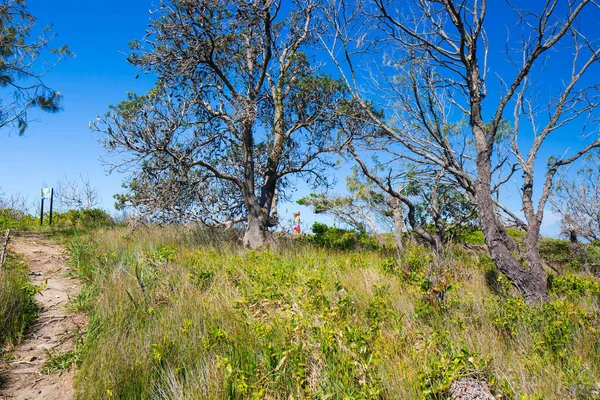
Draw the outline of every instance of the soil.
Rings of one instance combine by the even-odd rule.
[[[8,356],[8,367],[5,373],[6,378],[3,388],[0,392],[0,399],[23,400],[29,399],[68,400],[73,398],[73,368],[43,375],[42,371],[50,355],[58,355],[74,349],[77,338],[85,328],[85,317],[68,309],[67,304],[70,298],[77,295],[79,288],[79,281],[70,277],[70,268],[66,266],[62,248],[41,236],[23,236],[11,238],[10,248],[12,252],[22,254],[29,267],[30,282],[42,287],[42,291],[35,296],[41,309],[35,324],[28,331],[20,344]]]

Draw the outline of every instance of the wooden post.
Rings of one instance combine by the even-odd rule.
[[[6,254],[7,246],[9,241],[10,235],[10,229],[7,229],[3,246],[2,251],[2,252],[0,255],[0,268],[4,265]]]
[[[51,188],[50,193],[50,209],[49,222],[50,226],[52,226],[53,210],[53,188]]]
[[[41,203],[40,220],[40,226],[43,226],[43,222],[44,206],[44,199],[42,196]]]

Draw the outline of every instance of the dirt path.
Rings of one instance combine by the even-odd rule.
[[[14,349],[8,369],[6,384],[0,394],[0,399],[30,399],[67,400],[73,398],[73,371],[62,371],[44,376],[41,371],[48,358],[48,350],[54,354],[61,354],[74,348],[77,332],[83,321],[83,317],[74,313],[66,308],[69,299],[78,293],[78,281],[68,277],[69,268],[65,265],[61,248],[38,236],[11,238],[11,250],[24,256],[29,266],[31,283],[44,286],[43,292],[36,294],[36,299],[41,307],[41,311],[35,324],[27,333],[22,343]]]

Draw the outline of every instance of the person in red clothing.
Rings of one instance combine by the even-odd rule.
[[[293,213],[294,218],[293,221],[293,232],[296,236],[297,233],[299,235],[301,232],[301,226],[300,228],[301,223],[300,216],[300,212],[298,211]]]

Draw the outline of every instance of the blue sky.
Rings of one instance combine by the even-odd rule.
[[[108,104],[115,104],[125,97],[128,91],[144,91],[153,83],[149,80],[135,79],[136,71],[125,60],[129,41],[143,34],[149,18],[148,11],[151,7],[151,0],[121,1],[65,1],[29,0],[28,6],[32,14],[36,16],[41,24],[52,23],[57,34],[55,45],[67,44],[76,55],[74,59],[68,59],[47,75],[45,82],[64,96],[64,112],[57,114],[31,113],[34,118],[24,136],[20,137],[14,133],[9,135],[6,130],[0,134],[0,186],[5,193],[20,193],[35,202],[43,184],[52,185],[64,177],[77,178],[81,174],[87,177],[100,191],[105,209],[112,209],[113,203],[112,195],[120,190],[122,176],[115,174],[108,176],[99,160],[104,151],[87,126],[98,114],[106,113]]]
[[[152,78],[142,75],[136,80],[136,70],[127,63],[128,42],[143,36],[150,17],[149,10],[154,8],[152,0],[131,0],[119,1],[29,0],[27,4],[32,14],[36,16],[41,24],[52,23],[58,35],[54,45],[67,44],[76,55],[74,59],[68,59],[48,75],[44,82],[64,95],[64,112],[55,115],[32,113],[34,117],[25,135],[20,137],[7,131],[0,132],[0,189],[7,193],[20,193],[28,198],[32,204],[38,201],[40,188],[45,185],[51,186],[66,176],[73,179],[83,175],[98,189],[102,198],[102,207],[114,213],[112,196],[121,190],[122,175],[115,173],[108,175],[100,160],[105,153],[96,136],[88,128],[89,122],[95,119],[96,115],[106,113],[109,104],[115,104],[126,97],[127,92],[143,92],[152,86]],[[305,226],[309,226],[314,220],[332,222],[321,216],[314,217],[307,208],[292,204],[282,204],[279,211],[286,217],[291,217],[291,213],[297,209],[302,210]],[[556,234],[556,218],[547,212],[544,233]],[[553,142],[551,150],[563,148],[567,143],[563,140]],[[342,186],[349,168],[337,172]],[[295,199],[306,193],[301,188],[295,194]]]

